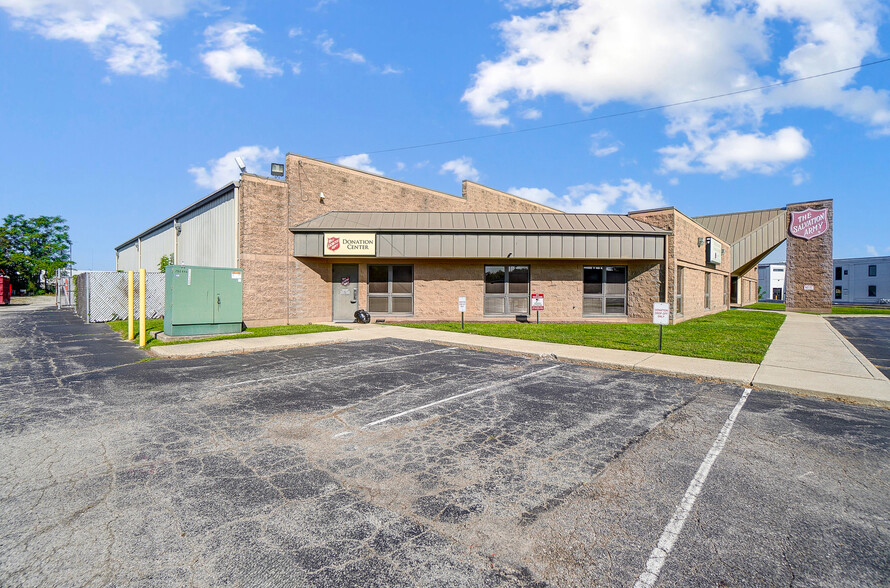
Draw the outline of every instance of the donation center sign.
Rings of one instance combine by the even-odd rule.
[[[376,256],[376,234],[372,233],[323,233],[323,256]]]
[[[828,232],[828,209],[822,209],[818,210],[810,208],[796,212],[792,211],[789,231],[792,236],[808,240]]]

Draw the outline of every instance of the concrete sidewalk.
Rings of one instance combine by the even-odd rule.
[[[238,339],[154,347],[149,351],[156,357],[179,358],[249,352],[384,338],[423,341],[495,352],[547,357],[559,360],[601,367],[706,379],[879,406],[890,407],[890,382],[821,316],[787,313],[787,317],[760,365],[641,352],[531,341],[452,332],[373,324],[342,324],[350,330],[332,332],[245,339]]]

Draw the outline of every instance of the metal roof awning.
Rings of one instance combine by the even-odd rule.
[[[786,210],[781,208],[745,212],[693,217],[693,220],[731,245],[731,272],[736,275],[743,275],[754,267],[773,250],[785,240],[787,223]]]
[[[374,258],[455,258],[660,260],[664,258],[665,237],[670,232],[622,215],[603,215],[539,213],[361,212],[331,212],[291,228],[294,235],[294,256],[299,257],[326,257],[324,237],[343,233],[374,236]]]

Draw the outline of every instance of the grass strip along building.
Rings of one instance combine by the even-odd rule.
[[[651,322],[653,302],[670,302],[672,324],[757,301],[757,263],[788,238],[788,304],[794,309],[819,311],[831,307],[831,199],[757,211],[691,218],[673,207],[620,214],[569,214],[466,180],[459,197],[295,154],[288,154],[282,179],[243,173],[238,179],[116,247],[118,270],[155,269],[163,255],[183,265],[243,268],[243,315],[246,326],[352,321],[355,310],[366,309],[374,319],[393,321],[452,321],[459,318],[458,301],[465,298],[466,321],[514,321],[517,315],[533,315],[533,304],[543,300],[542,322]]]

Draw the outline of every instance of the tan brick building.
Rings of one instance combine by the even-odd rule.
[[[673,208],[633,212],[626,215],[572,215],[465,180],[460,197],[294,154],[287,155],[283,179],[247,175],[117,247],[118,269],[151,268],[159,252],[169,252],[178,264],[240,267],[244,270],[243,315],[247,326],[352,320],[355,310],[367,309],[375,320],[459,320],[459,298],[465,299],[466,321],[514,321],[517,314],[534,316],[533,295],[543,295],[542,322],[650,322],[653,302],[670,301],[673,323],[727,309],[732,305],[757,301],[757,262],[785,238],[772,227],[785,222],[784,209],[692,219]]]

